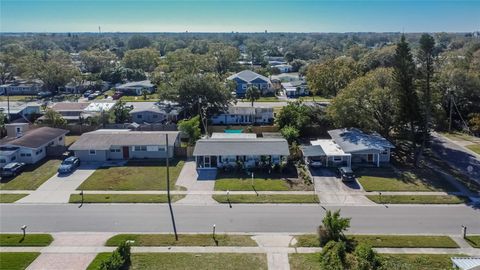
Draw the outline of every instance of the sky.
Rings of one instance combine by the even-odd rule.
[[[370,0],[366,1],[356,0],[136,0],[0,0],[0,32],[97,32],[100,25],[102,32],[265,32],[339,32],[468,32],[480,30],[480,0]]]

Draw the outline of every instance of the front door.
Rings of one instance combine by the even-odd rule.
[[[123,146],[122,150],[123,154],[123,159],[129,159],[129,147],[127,146]]]
[[[367,161],[370,163],[374,162],[373,161],[373,154],[368,154],[367,157]]]

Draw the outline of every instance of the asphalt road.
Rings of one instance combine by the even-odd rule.
[[[16,205],[11,204],[2,204],[0,208],[0,232],[20,232],[20,227],[25,224],[30,232],[172,232],[172,226],[167,205],[138,204],[112,205],[105,204],[85,205],[81,208],[73,204]],[[285,233],[314,232],[320,223],[325,210],[319,205],[233,205],[233,209],[225,205],[197,206],[183,205],[174,205],[174,209],[178,232],[210,232],[214,223],[218,232],[250,232],[261,233],[270,232]],[[463,205],[451,206],[342,206],[342,216],[351,217],[351,233],[446,234],[455,234],[460,233],[461,224],[468,226],[468,232],[480,234],[480,210]],[[339,209],[328,205],[327,209]]]

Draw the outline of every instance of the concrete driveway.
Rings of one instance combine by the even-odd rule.
[[[57,174],[52,177],[43,184],[36,190],[29,195],[23,198],[15,203],[68,203],[69,199],[71,193],[75,192],[77,187],[85,181],[99,166],[99,164],[86,164],[81,166],[71,174],[67,175],[59,175]]]
[[[363,189],[361,187],[356,181],[351,183],[342,182],[340,178],[337,177],[334,171],[329,169],[320,168],[318,169],[311,169],[311,172],[314,179],[315,189],[319,195],[321,204],[348,204],[369,205],[373,205],[374,203],[366,198],[363,193]]]

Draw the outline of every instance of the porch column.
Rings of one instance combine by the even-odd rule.
[[[351,168],[351,156],[347,156],[348,160],[348,167]]]
[[[379,167],[380,163],[379,159],[380,155],[381,154],[377,153],[377,167]]]

